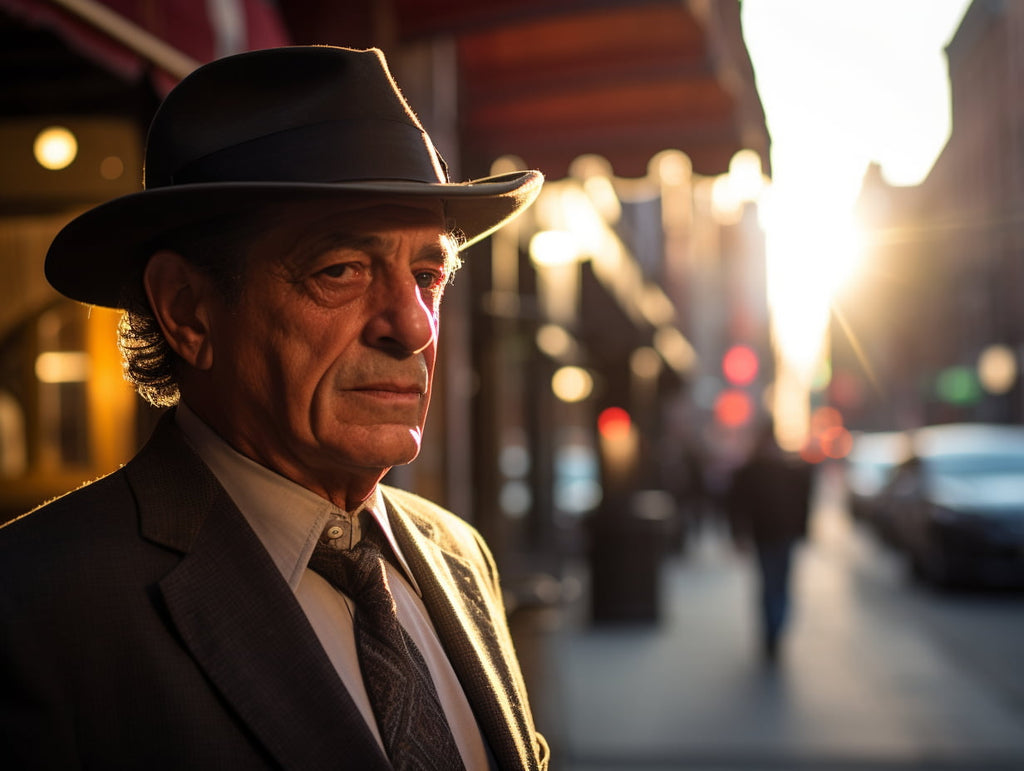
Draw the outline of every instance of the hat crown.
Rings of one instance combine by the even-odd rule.
[[[60,230],[48,249],[45,266],[47,279],[63,295],[92,304],[123,308],[123,291],[161,241],[178,229],[262,206],[371,197],[417,201],[428,198],[442,201],[449,225],[462,233],[461,249],[479,241],[525,209],[538,196],[544,177],[539,171],[514,172],[452,184],[444,163],[397,87],[380,51],[323,46],[296,46],[243,53],[210,62],[186,77],[166,98],[151,123],[146,150],[144,190],[116,198],[80,214]]]
[[[144,177],[145,189],[192,183],[245,181],[333,183],[371,179],[395,179],[436,184],[448,181],[444,163],[390,74],[382,52],[326,46],[300,46],[253,51],[214,61],[192,72],[169,94],[153,119],[147,141]]]

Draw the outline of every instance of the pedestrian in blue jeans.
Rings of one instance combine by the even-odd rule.
[[[769,422],[761,429],[750,457],[733,475],[728,494],[728,510],[734,538],[741,548],[753,547],[757,558],[759,584],[760,616],[763,650],[766,661],[773,664],[778,658],[780,644],[789,612],[790,598],[790,576],[794,546],[806,535],[812,473],[809,465],[781,450],[774,439],[774,426]]]

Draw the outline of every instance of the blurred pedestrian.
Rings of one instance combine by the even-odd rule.
[[[125,309],[119,339],[128,375],[147,399],[168,409],[147,445],[125,467],[0,528],[0,755],[6,768],[319,769],[544,769],[548,747],[536,731],[509,631],[495,562],[479,534],[463,519],[422,498],[380,483],[389,468],[417,457],[431,392],[442,295],[463,249],[521,212],[538,194],[543,177],[527,170],[460,184],[449,181],[445,164],[399,91],[380,51],[311,46],[249,52],[207,63],[183,80],[160,106],[148,136],[144,190],[89,209],[64,228],[51,246],[45,266],[50,283],[73,300]]]
[[[794,546],[806,535],[810,501],[811,467],[800,459],[784,452],[775,440],[773,423],[769,421],[760,430],[750,457],[733,474],[728,494],[728,510],[734,538],[740,549],[752,548],[756,556],[759,581],[758,594],[763,652],[767,662],[775,663],[790,609],[790,577]]]

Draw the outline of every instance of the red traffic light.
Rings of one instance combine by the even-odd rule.
[[[723,374],[728,383],[735,386],[743,386],[751,384],[757,376],[759,369],[759,360],[755,351],[747,345],[737,344],[728,349],[722,358],[722,368]]]
[[[719,424],[731,428],[739,427],[749,422],[754,415],[754,405],[750,397],[743,391],[736,389],[729,389],[720,393],[714,404],[713,410],[715,418]]]
[[[609,441],[620,440],[628,437],[631,427],[631,419],[629,414],[625,409],[618,407],[608,407],[599,414],[597,422],[598,430],[602,438]]]

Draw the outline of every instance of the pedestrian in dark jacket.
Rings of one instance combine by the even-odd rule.
[[[789,613],[790,597],[790,576],[794,546],[806,536],[812,475],[810,466],[781,450],[774,438],[774,427],[770,422],[761,432],[749,459],[734,473],[729,490],[728,507],[734,538],[741,548],[754,548],[758,564],[760,615],[763,649],[767,661],[771,663],[777,660],[780,639]]]

